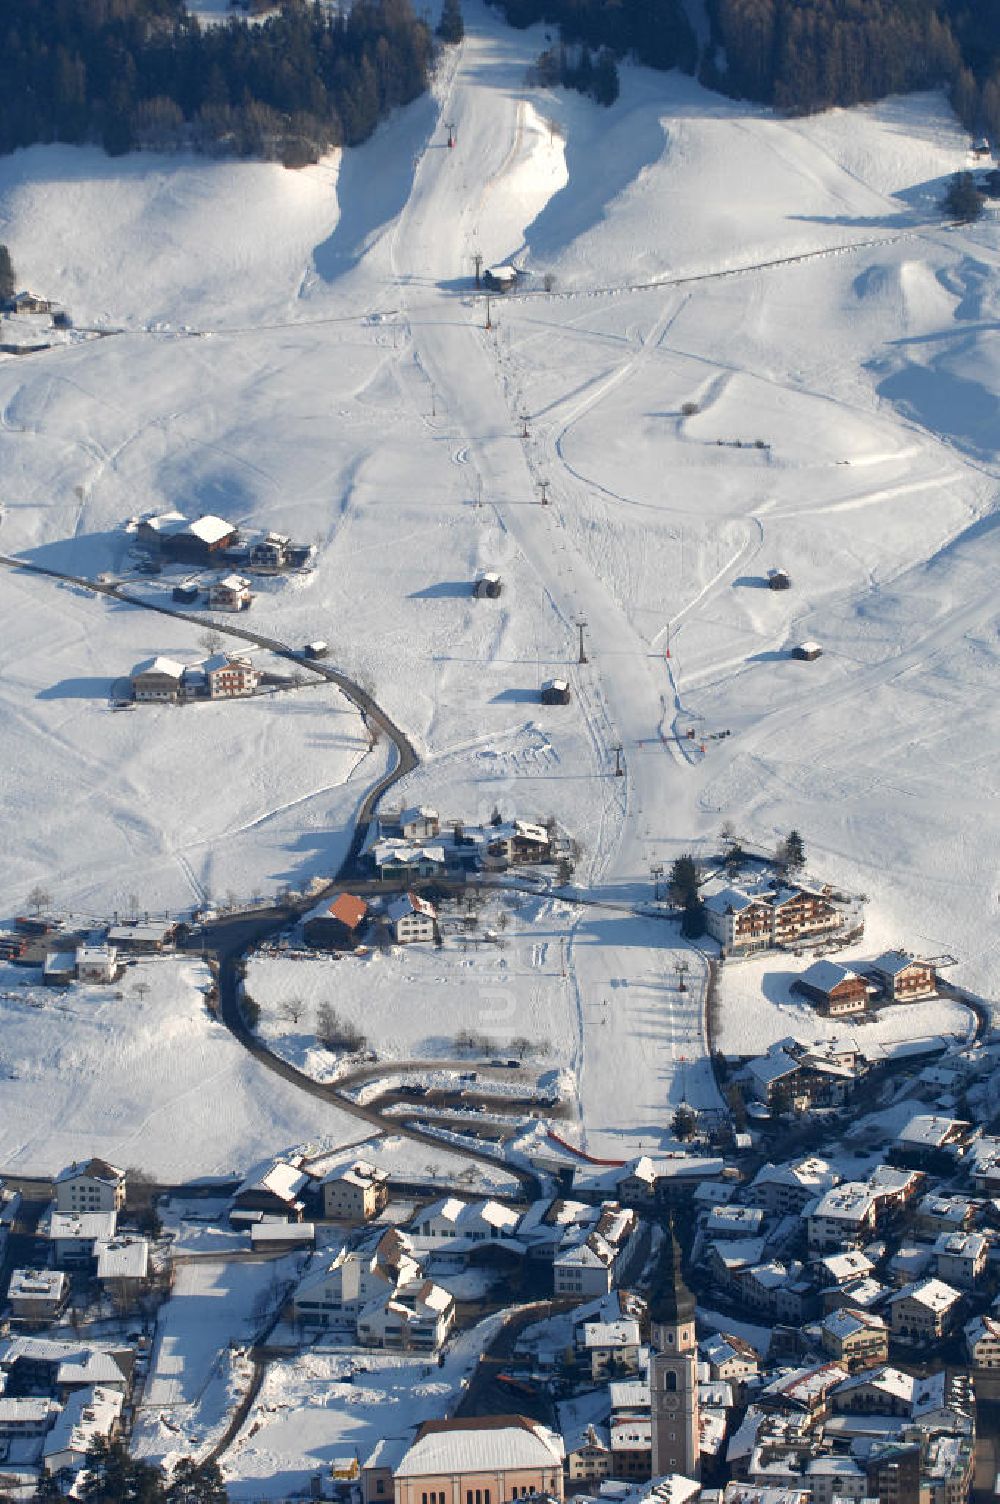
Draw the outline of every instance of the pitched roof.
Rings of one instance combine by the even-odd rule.
[[[219,542],[236,531],[234,525],[219,517],[208,513],[189,523],[185,531],[202,542],[208,543]]]
[[[556,1468],[562,1465],[563,1449],[561,1438],[543,1426],[518,1415],[497,1416],[426,1422],[420,1427],[416,1439],[395,1470],[395,1477],[401,1478],[469,1472],[492,1473],[506,1469]]]
[[[94,1158],[82,1163],[73,1163],[58,1174],[55,1183],[60,1183],[83,1176],[114,1184],[124,1179],[126,1172],[99,1158]]]
[[[858,973],[833,961],[821,959],[814,962],[801,973],[798,981],[819,991],[829,992],[844,981],[858,978]]]
[[[130,677],[135,678],[141,675],[152,673],[165,676],[180,681],[185,671],[185,666],[176,660],[162,655],[158,655],[135,664]]]

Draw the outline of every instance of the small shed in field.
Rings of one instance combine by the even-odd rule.
[[[567,681],[560,679],[551,679],[541,685],[540,698],[542,703],[550,705],[563,705],[570,703],[570,688]]]
[[[784,569],[778,568],[773,568],[768,571],[768,587],[772,590],[786,590],[790,588],[791,582],[789,575]]]
[[[813,640],[807,640],[792,648],[792,658],[803,661],[814,661],[822,655],[822,646]]]
[[[518,274],[514,267],[505,264],[485,269],[483,276],[483,284],[489,290],[502,293],[509,291],[516,283]]]
[[[491,571],[481,574],[476,580],[473,587],[473,595],[478,598],[494,598],[499,597],[502,591],[502,582],[499,574]]]

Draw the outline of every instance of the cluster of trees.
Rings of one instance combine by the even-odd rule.
[[[735,96],[767,102],[792,113],[806,113],[837,105],[846,106],[884,96],[949,83],[957,112],[970,129],[1000,132],[1000,9],[970,0],[708,0],[713,39],[702,64],[703,81]]]
[[[575,89],[607,107],[613,104],[618,97],[620,86],[618,70],[613,52],[607,47],[600,48],[594,57],[586,45],[571,47],[561,43],[542,52],[536,60],[535,75],[538,82],[549,87],[556,84]]]
[[[542,20],[557,26],[563,41],[596,51],[607,49],[616,57],[632,55],[641,63],[660,69],[679,67],[693,73],[697,63],[697,42],[681,0],[495,0],[507,21],[519,29]]]
[[[323,8],[316,0],[284,0],[278,13],[254,24],[238,18],[205,28],[176,0],[5,0],[0,28],[0,152],[39,142],[100,143],[113,154],[140,146],[162,151],[183,147],[283,160],[290,166],[311,161],[331,146],[362,142],[391,108],[408,103],[426,89],[435,44],[427,24],[415,16],[409,0],[358,0],[344,11]]]
[[[686,938],[697,938],[705,931],[704,907],[699,888],[699,873],[697,861],[690,853],[679,856],[673,863],[668,878],[668,890],[671,901],[682,909],[681,932]]]
[[[226,1504],[228,1497],[218,1465],[213,1462],[198,1463],[188,1457],[179,1461],[169,1478],[161,1467],[129,1455],[122,1441],[97,1436],[88,1450],[82,1484],[76,1496],[87,1504]],[[44,1474],[33,1497],[33,1504],[43,1504],[65,1498],[57,1478]]]

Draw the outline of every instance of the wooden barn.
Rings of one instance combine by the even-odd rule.
[[[814,661],[822,655],[822,646],[813,640],[807,640],[792,648],[792,657],[801,661]]]
[[[794,989],[819,1007],[820,1011],[831,1017],[850,1015],[865,1012],[868,1000],[868,985],[861,975],[837,963],[825,959],[816,961],[806,969],[794,984]]]
[[[563,705],[570,703],[570,688],[567,681],[560,679],[553,679],[543,683],[540,692],[541,703],[549,705]]]
[[[499,574],[495,572],[488,572],[479,576],[476,580],[473,587],[473,595],[478,598],[494,598],[499,597],[502,591],[502,582]]]
[[[791,584],[790,577],[785,569],[777,568],[773,568],[768,571],[768,588],[775,591],[786,590],[790,588]]]

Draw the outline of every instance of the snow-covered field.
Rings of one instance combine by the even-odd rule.
[[[317,568],[303,586],[262,591],[252,622],[289,643],[322,636],[411,736],[424,761],[401,792],[458,816],[553,815],[581,841],[579,880],[619,903],[649,896],[649,865],[712,842],[723,818],[760,843],[797,826],[815,871],[867,896],[890,943],[956,955],[955,979],[988,992],[1000,985],[994,906],[1000,873],[988,819],[1000,736],[996,607],[1000,231],[993,216],[971,229],[944,228],[935,207],[944,177],[966,164],[966,138],[936,94],[789,122],[709,94],[690,80],[624,68],[621,100],[610,110],[523,82],[543,32],[512,32],[470,0],[465,44],[446,56],[433,94],[396,116],[364,147],[305,170],[36,147],[0,161],[0,229],[25,282],[117,335],[0,364],[1,550],[91,575],[123,564],[122,519],[154,504],[212,511],[319,543]],[[0,568],[0,790],[9,825],[0,912],[15,913],[36,880],[69,906],[186,905],[197,893],[274,888],[332,868],[385,748],[367,757],[358,718],[326,688],[252,704],[111,714],[103,686],[148,651],[192,649],[196,631]],[[566,988],[554,987],[550,1025],[579,1075],[584,1135],[599,1150],[655,1141],[678,1098],[712,1103],[696,995],[662,1004],[677,936],[590,909],[568,928]],[[526,266],[528,292],[493,302],[491,331],[470,286],[473,251]],[[283,1093],[272,1086],[265,1101],[237,1095],[234,1123],[283,1117]],[[537,687],[555,672],[570,677],[572,705],[542,708]],[[487,566],[504,576],[500,600],[472,600],[468,582]],[[825,646],[817,663],[790,661],[788,646],[809,635]],[[762,588],[774,565],[791,571],[789,593]],[[584,619],[588,663],[576,663],[576,621]],[[443,120],[456,122],[457,148],[444,148]],[[628,776],[612,776],[619,744]]]
[[[135,965],[114,987],[77,986],[65,991],[22,986],[26,972],[13,966],[0,969],[0,1165],[23,1174],[47,1174],[96,1154],[122,1166],[136,1165],[166,1183],[199,1174],[227,1174],[284,1147],[308,1141],[350,1144],[364,1136],[358,1121],[306,1096],[257,1064],[207,1011],[202,990],[211,979],[200,961],[166,958]]]
[[[308,1489],[310,1476],[329,1468],[335,1458],[356,1457],[363,1461],[379,1438],[401,1436],[424,1420],[440,1418],[459,1400],[461,1380],[471,1373],[483,1348],[496,1332],[496,1318],[490,1318],[462,1334],[450,1345],[444,1366],[378,1352],[310,1351],[295,1359],[274,1363],[269,1369],[247,1421],[223,1461],[227,1487],[232,1498],[249,1500],[290,1495]],[[343,1378],[352,1371],[354,1380]]]
[[[275,1313],[297,1277],[302,1257],[291,1256],[277,1260],[250,1262],[193,1262],[176,1267],[169,1301],[160,1309],[149,1372],[138,1411],[133,1441],[136,1454],[169,1462],[183,1455],[202,1455],[219,1435],[230,1412],[248,1386],[252,1370],[244,1352]]]

